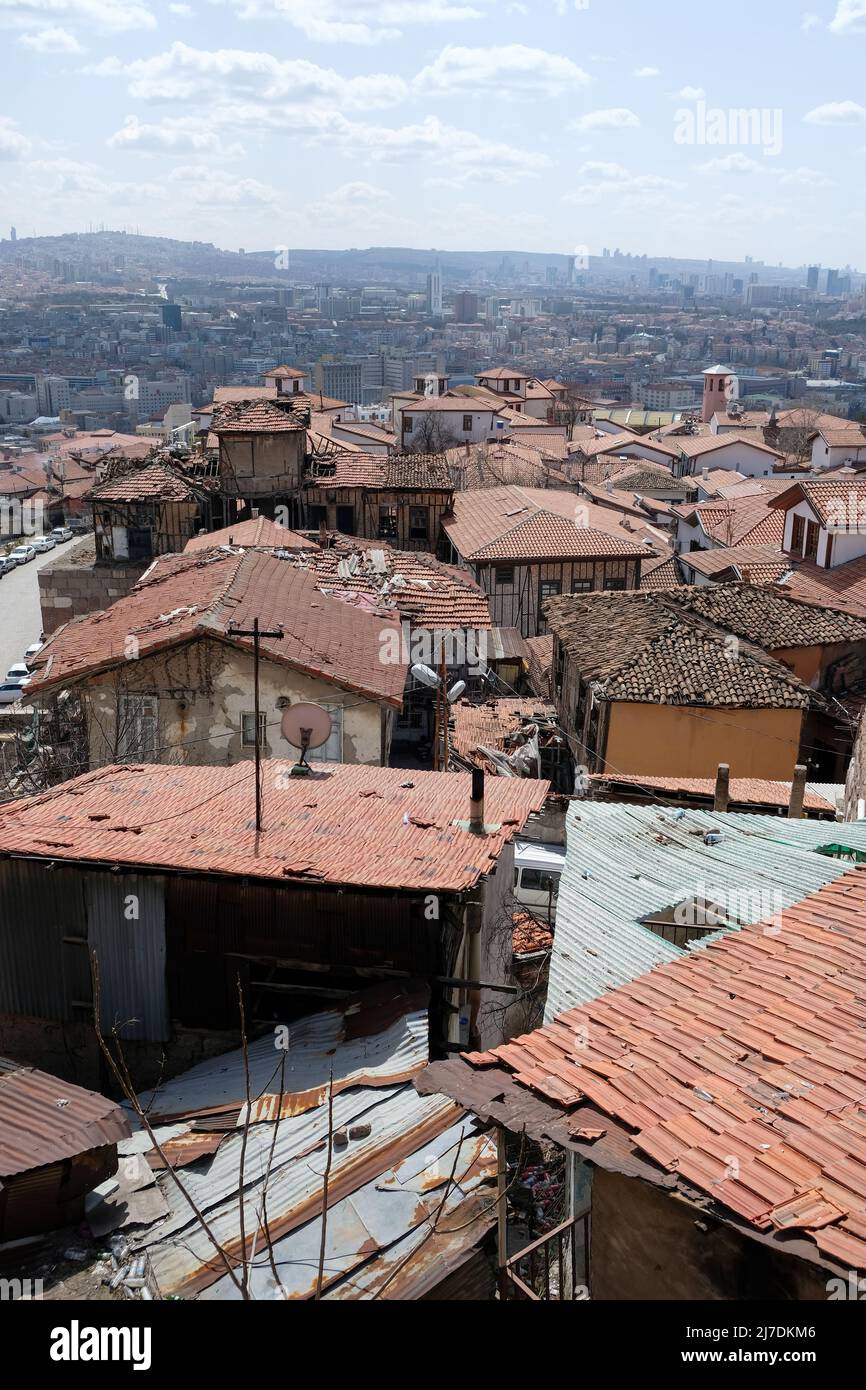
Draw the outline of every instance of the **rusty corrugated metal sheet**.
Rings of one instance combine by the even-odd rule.
[[[14,1068],[0,1072],[0,1177],[7,1177],[50,1164],[94,1148],[116,1143],[131,1134],[130,1120],[120,1106],[97,1093],[89,1091],[32,1068]]]
[[[86,941],[83,878],[77,871],[61,866],[49,871],[44,864],[27,861],[0,860],[0,1012],[66,1020],[87,1016],[72,1006],[75,999],[86,1003],[91,997],[90,973]]]
[[[0,811],[0,851],[64,860],[116,863],[302,883],[318,882],[435,892],[468,890],[493,867],[504,843],[543,805],[550,785],[540,780],[488,778],[484,811],[489,833],[476,835],[463,828],[469,817],[471,781],[469,774],[422,772],[352,765],[320,764],[310,779],[290,777],[291,763],[270,759],[264,769],[264,831],[257,836],[252,815],[254,778],[253,767],[119,766],[92,772],[32,799],[12,803]]]
[[[165,889],[162,877],[106,874],[86,875],[85,888],[89,946],[99,961],[101,993],[101,1025],[107,1032],[120,1023],[119,1034],[122,1038],[164,1041],[170,1037],[170,1029],[165,974]]]

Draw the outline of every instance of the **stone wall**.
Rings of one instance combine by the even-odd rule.
[[[43,630],[47,636],[72,618],[107,608],[118,599],[128,594],[150,563],[95,564],[95,540],[91,535],[63,548],[54,560],[41,569],[38,576]]]

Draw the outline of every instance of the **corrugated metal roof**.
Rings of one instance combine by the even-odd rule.
[[[542,780],[489,778],[486,787],[485,834],[475,834],[464,828],[470,813],[471,775],[319,763],[311,778],[290,777],[291,762],[267,759],[263,777],[264,831],[255,834],[253,767],[111,766],[66,782],[37,797],[0,807],[0,851],[55,860],[123,864],[306,883],[317,882],[436,891],[465,891],[493,869],[504,844],[544,805],[550,784]]]
[[[428,1062],[427,1013],[404,985],[382,986],[347,1006],[292,1023],[288,1052],[278,1053],[270,1036],[251,1047],[252,1092],[260,1096],[248,1134],[243,1174],[245,1230],[255,1297],[308,1298],[314,1293],[319,1255],[323,1185],[328,1139],[328,1077],[334,1068],[333,1128],[346,1142],[334,1142],[329,1184],[325,1278],[337,1297],[372,1297],[405,1256],[417,1257],[454,1166],[455,1188],[450,1192],[442,1225],[461,1249],[472,1249],[490,1224],[477,1209],[467,1225],[465,1206],[478,1186],[495,1178],[495,1149],[455,1104],[444,1096],[420,1097],[410,1081]],[[136,1249],[146,1250],[161,1292],[234,1299],[238,1293],[169,1174],[156,1177],[169,1214],[135,1236]],[[204,1155],[184,1168],[183,1183],[234,1263],[241,1254],[239,1207],[241,1118],[212,1155]],[[192,1110],[181,1122],[200,1131],[209,1126],[200,1103],[236,1103],[244,1094],[242,1053],[236,1052],[213,1060],[160,1089],[153,1114],[192,1100]],[[283,1055],[286,1063],[281,1120],[273,1123],[275,1079]],[[266,1222],[282,1287],[277,1288],[264,1231]],[[377,1026],[389,1001],[392,1015],[384,1028]],[[214,1129],[225,1126],[225,1115],[212,1115]],[[130,1145],[142,1149],[138,1135]]]
[[[9,1177],[120,1141],[131,1133],[130,1121],[120,1106],[98,1093],[86,1090],[39,1070],[6,1063],[0,1071],[0,1177]]]
[[[822,846],[844,844],[855,850],[866,850],[866,822],[842,823],[795,820],[769,815],[670,809],[654,806],[581,802],[572,804],[567,819],[567,855],[557,903],[557,920],[545,1019],[634,979],[652,967],[681,957],[682,950],[641,924],[644,918],[695,898],[724,905],[740,923],[754,922],[780,911],[842,875],[850,865],[815,852]],[[711,830],[721,835],[718,844],[706,844],[705,837]],[[698,950],[709,937],[691,947]]]

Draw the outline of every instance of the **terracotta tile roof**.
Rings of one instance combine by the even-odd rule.
[[[532,380],[531,376],[519,369],[511,367],[499,367],[476,373],[476,379],[480,381],[485,380],[523,380],[527,381]]]
[[[615,434],[603,432],[597,435],[595,439],[582,441],[577,452],[589,457],[599,454],[617,455],[618,449],[638,443],[640,437],[630,431],[623,431]]]
[[[802,561],[797,563],[782,581],[784,590],[803,601],[821,606],[828,606],[866,617],[866,554],[848,562],[828,569],[818,566],[812,561]]]
[[[656,552],[639,542],[615,513],[566,491],[511,486],[455,493],[452,516],[443,521],[444,528],[461,559],[477,561],[607,557],[652,557]]]
[[[665,590],[682,585],[683,580],[677,555],[671,555],[642,565],[640,586],[640,590]]]
[[[134,502],[148,500],[194,502],[202,490],[176,470],[161,462],[151,462],[142,467],[133,467],[92,487],[90,495],[93,502]]]
[[[730,430],[718,435],[686,435],[677,437],[676,444],[678,452],[692,458],[715,452],[739,443],[780,459],[784,457],[783,453],[770,447],[747,432],[735,430]]]
[[[512,949],[515,956],[527,955],[551,950],[553,942],[553,931],[548,923],[541,922],[526,911],[518,911],[513,914]]]
[[[334,545],[298,560],[306,574],[312,575],[320,591],[346,602],[375,608],[379,611],[395,610],[410,620],[415,627],[446,631],[456,629],[490,630],[491,621],[487,596],[466,572],[441,563],[424,552],[400,552],[380,542],[359,543],[355,538],[338,536]]]
[[[317,391],[293,393],[287,396],[279,396],[276,385],[269,386],[222,386],[214,389],[212,409],[221,404],[260,400],[283,401],[297,410],[328,411],[347,408],[350,403],[334,398],[330,398]]]
[[[283,405],[275,398],[271,400],[246,399],[227,403],[215,409],[210,430],[217,436],[234,433],[282,433],[305,429],[309,423],[309,418],[292,404]]]
[[[732,661],[726,642],[728,631],[677,601],[682,596],[705,591],[687,588],[656,592],[618,592],[553,598],[544,605],[549,627],[572,656],[583,680],[597,680],[607,699],[643,703],[719,706],[742,708],[807,708],[813,697],[807,686],[778,662],[750,642],[741,639],[737,660]]]
[[[265,380],[298,379],[303,379],[307,375],[304,371],[284,365],[282,365],[262,374]]]
[[[612,786],[631,786],[642,789],[688,794],[713,801],[715,794],[715,779],[692,778],[677,776],[656,776],[605,773],[591,775],[592,782]],[[729,781],[729,794],[730,808],[739,805],[788,809],[791,795],[791,783],[764,779],[731,777]],[[804,794],[804,809],[834,813],[836,809],[826,798],[808,790]]]
[[[783,513],[778,510],[772,498],[762,495],[756,496],[751,495],[737,499],[712,500],[695,504],[685,503],[672,508],[674,515],[694,525],[698,524],[707,536],[721,545],[771,545],[780,548],[784,537]]]
[[[788,646],[815,646],[832,645],[836,642],[866,642],[866,622],[858,617],[828,609],[820,609],[811,603],[802,603],[778,590],[750,584],[688,584],[671,596],[671,600],[726,630],[759,643],[767,652]]]
[[[390,887],[424,892],[468,890],[493,867],[504,844],[543,806],[550,784],[530,779],[490,778],[485,789],[485,822],[491,829],[481,837],[454,823],[469,820],[471,774],[420,772],[352,765],[318,764],[312,778],[289,777],[292,762],[270,759],[264,776],[264,832],[255,834],[254,768],[159,765],[108,767],[67,782],[38,797],[0,807],[0,850],[61,860],[112,863],[277,880]]]
[[[777,547],[769,546],[740,545],[731,547],[719,547],[682,553],[679,558],[683,566],[709,577],[719,576],[729,573],[735,578],[743,578],[746,571],[752,583],[773,583],[791,569],[791,559]]]
[[[259,516],[240,522],[236,522],[222,529],[193,537],[185,546],[184,553],[196,552],[230,545],[235,547],[277,549],[292,551],[314,551],[319,549],[317,543],[263,516]]]
[[[783,512],[803,500],[807,502],[823,526],[833,530],[863,530],[866,513],[866,478],[856,475],[831,479],[790,481],[783,491],[779,492],[770,504]]]
[[[83,1154],[92,1149],[114,1144],[132,1134],[129,1116],[118,1104],[97,1093],[69,1083],[45,1072],[0,1058],[0,1178],[6,1178]]]
[[[850,448],[855,450],[866,449],[866,428],[854,421],[850,421],[845,425],[840,421],[835,428],[824,428],[819,431],[821,437],[828,446],[837,448],[841,447]]]
[[[453,749],[465,759],[482,765],[483,759],[474,756],[481,746],[503,751],[507,748],[512,735],[520,729],[524,720],[534,722],[536,717],[548,721],[557,719],[556,710],[552,703],[535,697],[491,699],[482,704],[474,704],[461,699],[451,707],[452,733],[451,741]]]
[[[107,609],[69,623],[52,635],[39,653],[38,663],[29,688],[34,694],[82,679],[126,662],[130,637],[136,638],[140,658],[187,641],[214,638],[251,651],[253,639],[235,637],[231,627],[249,628],[257,616],[263,629],[284,628],[284,639],[262,639],[262,657],[395,706],[401,707],[406,665],[381,662],[382,632],[400,628],[384,617],[359,613],[320,593],[313,578],[291,562],[262,551],[250,550],[239,553],[214,551],[159,559],[132,592]]]
[[[444,413],[469,414],[475,412],[498,413],[498,400],[487,399],[474,395],[462,395],[448,393],[435,397],[418,396],[402,403],[402,415],[421,416],[431,413]]]
[[[630,1131],[631,1144],[683,1187],[707,1194],[718,1214],[732,1214],[763,1233],[806,1235],[825,1259],[851,1269],[866,1270],[866,918],[866,874],[854,869],[782,913],[779,919],[731,932],[575,1009],[560,1014],[548,1025],[467,1061],[512,1072],[517,1082],[569,1111],[571,1126],[579,1126],[583,1105],[602,1111]]]
[[[332,490],[340,488],[370,488],[382,490],[441,491],[451,492],[454,486],[445,454],[421,454],[407,453],[388,456],[378,453],[354,451],[336,453],[314,463],[307,477],[308,486],[321,489]]]

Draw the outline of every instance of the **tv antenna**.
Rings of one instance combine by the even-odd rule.
[[[321,706],[310,703],[299,703],[289,706],[284,710],[281,721],[281,734],[292,746],[301,750],[301,755],[298,761],[291,769],[290,775],[306,777],[312,775],[313,770],[307,761],[307,753],[326,744],[330,736],[332,728],[332,718],[328,711]]]

